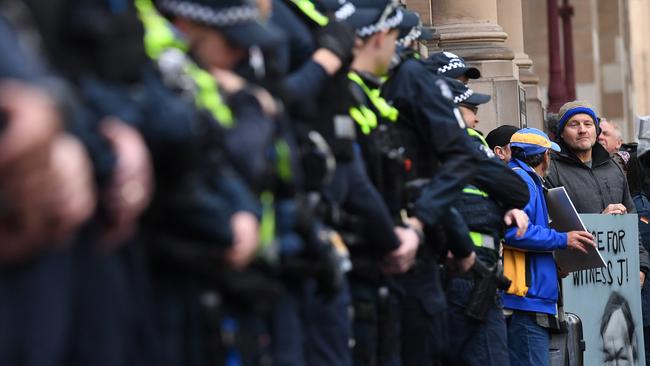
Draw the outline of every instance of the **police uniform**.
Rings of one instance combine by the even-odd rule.
[[[478,259],[489,268],[494,268],[499,264],[500,243],[503,236],[503,216],[506,211],[513,208],[522,209],[528,202],[528,191],[524,182],[494,155],[482,135],[469,127],[466,132],[473,138],[472,150],[481,161],[475,177],[470,184],[463,189],[463,193],[454,204],[463,217],[468,226]],[[466,365],[500,365],[509,363],[506,326],[499,294],[496,292],[484,320],[477,320],[466,315],[468,303],[475,285],[473,272],[459,276],[450,276],[447,282],[446,291],[448,301],[449,341],[449,351],[446,357],[448,362]],[[457,80],[449,79],[448,83],[451,87],[455,103],[476,106],[489,102],[490,96],[475,92]]]
[[[343,59],[344,67],[332,77],[326,76],[322,67],[309,58],[302,63],[292,63],[291,71],[284,84],[294,97],[289,99],[297,101],[291,105],[292,117],[301,122],[308,128],[319,132],[331,147],[336,160],[336,169],[330,182],[322,189],[323,197],[334,216],[330,216],[329,222],[335,229],[354,232],[355,237],[363,237],[381,252],[392,250],[400,245],[393,231],[390,217],[378,193],[368,177],[359,152],[354,146],[356,135],[354,121],[348,113],[354,102],[349,92],[350,82],[347,77],[347,60]],[[350,357],[349,344],[351,337],[349,312],[350,300],[346,287],[329,303],[308,288],[305,301],[306,314],[305,321],[305,354],[308,365],[349,365],[353,362]],[[335,16],[326,17],[310,1],[286,1],[287,7],[310,29],[315,43],[325,27],[337,28],[344,24],[333,24]],[[363,223],[358,222],[352,227],[340,221],[341,215],[335,212],[342,212],[343,216],[360,218]],[[289,32],[293,31],[289,22],[276,21]],[[312,93],[316,93],[316,98],[311,98]],[[338,9],[331,8],[333,13]]]
[[[408,57],[395,67],[382,89],[382,94],[400,113],[396,124],[405,148],[405,158],[413,163],[406,180],[421,183],[411,205],[411,214],[425,224],[425,245],[419,251],[420,261],[413,270],[400,278],[406,292],[402,307],[402,361],[404,365],[420,365],[423,361],[434,364],[440,363],[447,346],[447,338],[438,335],[447,333],[445,312],[446,304],[437,263],[439,256],[447,251],[446,246],[437,240],[439,231],[434,225],[441,223],[445,213],[461,193],[462,188],[470,181],[476,170],[477,160],[467,147],[469,139],[464,129],[465,125],[459,112],[453,102],[453,96],[446,81],[430,73],[421,61],[413,57]],[[448,247],[456,257],[462,258],[471,254],[474,248],[451,242]]]
[[[47,309],[30,318],[40,323],[37,328],[39,336],[54,340],[65,352],[51,353],[56,349],[46,342],[39,341],[38,351],[32,351],[27,358],[7,362],[31,364],[30,358],[45,358],[35,364],[98,365],[156,364],[153,346],[152,322],[148,310],[148,289],[140,243],[131,241],[119,249],[106,253],[98,242],[99,232],[105,223],[101,214],[82,229],[67,251],[58,252],[56,257],[68,257],[64,272],[57,269],[57,265],[48,258],[47,271],[38,271],[40,277],[34,277],[33,281],[44,287],[38,296],[46,296]],[[83,142],[92,160],[96,186],[102,190],[112,176],[115,160],[111,146],[100,134],[98,126],[104,110],[84,103],[88,95],[82,89],[81,73],[122,81],[136,74],[130,66],[141,66],[143,52],[125,52],[122,65],[127,69],[111,70],[93,57],[110,47],[95,47],[106,34],[88,32],[87,44],[75,49],[83,40],[63,37],[79,33],[78,12],[94,10],[97,18],[82,18],[91,22],[98,19],[114,25],[122,25],[123,43],[117,42],[123,47],[133,43],[142,43],[141,36],[132,25],[139,24],[131,8],[119,13],[123,22],[116,21],[101,4],[82,2],[61,5],[56,12],[46,12],[52,8],[27,1],[30,11],[31,19],[41,32],[44,52],[51,67],[58,73],[70,78],[78,88],[73,91],[63,88],[57,89],[57,99],[63,104],[68,129]],[[76,55],[76,62],[68,63],[70,59],[61,56],[65,53]],[[42,301],[31,299],[35,310]],[[51,316],[57,317],[56,323],[46,319]],[[58,329],[57,334],[46,334],[52,329]],[[106,100],[103,105],[109,105],[116,100]],[[59,305],[52,300],[66,301]],[[20,328],[29,329],[33,327],[24,325]],[[55,285],[46,283],[53,280]],[[81,48],[88,52],[78,52]]]
[[[0,264],[0,329],[0,363],[8,365],[63,365],[71,342],[69,331],[74,321],[74,315],[71,309],[74,296],[74,278],[73,255],[68,250],[52,251],[47,250],[36,254],[26,262],[18,265],[7,263]],[[2,53],[0,60],[0,78],[19,80],[30,83],[37,83],[44,71],[36,66],[37,60],[32,59],[19,42],[18,24],[4,17],[4,12],[0,17],[0,49]]]
[[[403,225],[400,214],[403,202],[405,162],[402,155],[403,146],[394,128],[400,112],[380,96],[381,75],[375,75],[359,70],[352,70],[348,75],[356,102],[350,110],[350,115],[355,121],[359,145],[368,175],[386,205],[390,221],[381,224],[389,227]],[[359,263],[351,273],[351,285],[355,311],[354,326],[355,346],[353,351],[354,363],[358,365],[400,365],[400,304],[401,287],[393,278],[383,275],[379,265],[382,257],[388,252],[384,248],[365,247],[351,248],[353,263]],[[365,15],[368,19],[360,19],[354,14],[347,20],[356,27],[357,35],[363,38],[370,37],[377,31],[397,29],[401,32],[405,29],[410,29],[413,25],[405,23],[407,11],[398,7],[389,12],[390,3],[372,4],[360,1],[354,3],[360,13]],[[375,268],[361,265],[365,262],[374,263]],[[371,11],[376,12],[374,17],[367,15]],[[378,228],[379,223],[373,223],[373,228]]]

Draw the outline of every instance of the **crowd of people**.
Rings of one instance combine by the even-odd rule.
[[[0,0],[0,364],[17,366],[236,365],[324,366],[549,365],[549,334],[564,331],[558,280],[565,274],[554,262],[553,249],[585,251],[594,244],[592,235],[583,231],[560,232],[550,229],[544,189],[563,185],[580,213],[625,214],[641,207],[650,211],[643,158],[617,151],[621,146],[620,132],[585,102],[569,102],[559,111],[552,141],[544,131],[504,125],[484,135],[476,112],[491,96],[473,91],[467,83],[481,77],[480,70],[466,65],[462,57],[446,51],[420,56],[420,45],[433,37],[417,13],[392,0],[24,0]],[[650,266],[647,251],[639,244],[642,285]]]

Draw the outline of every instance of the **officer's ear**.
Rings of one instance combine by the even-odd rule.
[[[387,37],[387,35],[390,30],[383,30],[379,32],[378,32],[371,36],[372,47],[376,49],[378,49],[382,48],[383,44],[385,41]]]

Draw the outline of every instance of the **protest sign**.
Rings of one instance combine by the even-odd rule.
[[[593,234],[597,247],[605,262],[606,267],[575,271],[562,280],[565,311],[577,314],[581,318],[586,346],[584,361],[585,365],[623,364],[638,365],[645,365],[639,270],[637,214],[621,215],[608,215],[584,214],[580,216],[587,230]]]

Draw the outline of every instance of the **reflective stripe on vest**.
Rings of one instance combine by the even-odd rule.
[[[392,122],[396,122],[399,115],[399,111],[394,107],[389,104],[384,98],[380,96],[380,89],[372,89],[367,86],[361,77],[357,74],[353,72],[348,72],[348,78],[356,84],[360,86],[369,99],[373,105],[379,112],[382,118],[384,118]]]
[[[318,25],[322,27],[326,26],[329,22],[329,18],[318,11],[313,3],[309,0],[288,0],[293,4],[306,16],[311,20]]]
[[[496,250],[496,247],[495,242],[493,237],[489,235],[480,233],[478,232],[469,232],[470,237],[475,246],[489,249]]]
[[[279,140],[275,143],[276,163],[276,172],[279,178],[284,182],[290,182],[292,177],[291,154],[290,148],[288,144],[285,140]]]
[[[144,26],[145,31],[144,38],[144,45],[146,53],[152,60],[157,61],[166,50],[177,49],[187,53],[188,45],[175,34],[171,25],[166,19],[159,14],[151,0],[136,0],[135,5],[140,19]],[[233,127],[233,118],[231,110],[224,102],[218,90],[218,86],[212,75],[198,66],[187,57],[184,66],[184,71],[194,82],[197,88],[197,92],[194,96],[196,107],[206,110],[224,127]]]
[[[490,196],[485,192],[473,186],[469,185],[470,186],[467,186],[463,189],[463,193],[481,196],[486,198]]]
[[[363,134],[368,135],[377,125],[377,117],[373,111],[364,105],[363,105],[358,107],[351,107],[349,111],[350,115],[360,127]]]
[[[470,237],[475,246],[480,247],[496,250],[495,240],[492,236],[477,232],[470,232]],[[471,185],[467,185],[463,190],[463,193],[468,194],[477,195],[486,198],[490,197],[487,193]],[[466,128],[467,132],[469,136],[475,137],[479,139],[483,145],[489,148],[489,146],[483,136],[475,130],[470,128]]]
[[[262,216],[260,222],[260,227],[259,231],[260,239],[260,251],[268,250],[268,249],[272,244],[275,237],[275,225],[276,227],[275,219],[274,196],[270,191],[265,191],[261,194],[260,199],[262,206]]]

